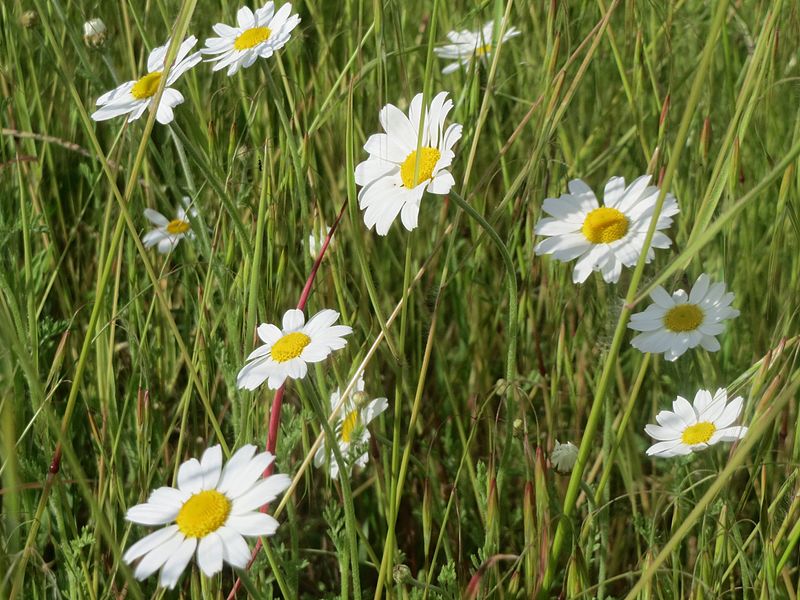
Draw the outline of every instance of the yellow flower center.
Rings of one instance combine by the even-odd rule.
[[[418,177],[414,177],[417,166],[417,151],[412,151],[402,163],[400,172],[403,185],[407,188],[411,189],[420,183],[430,179],[436,164],[442,155],[438,149],[430,147],[422,147],[420,150],[420,156],[418,162]]]
[[[310,337],[303,333],[299,332],[293,332],[282,336],[271,348],[271,356],[274,361],[281,363],[296,358],[301,354],[303,350],[311,341]]]
[[[234,40],[234,48],[240,51],[250,49],[267,40],[271,34],[271,30],[267,27],[254,27],[244,31]]]
[[[475,56],[480,57],[487,55],[490,51],[491,51],[492,47],[491,43],[488,43],[484,45],[476,48],[475,52]]]
[[[231,501],[223,494],[215,490],[207,490],[192,495],[184,504],[180,510],[176,519],[176,523],[180,531],[188,538],[202,538],[223,526],[227,520],[232,506]]]
[[[358,408],[349,413],[342,423],[341,438],[344,443],[350,443],[354,432],[359,423],[359,417]]]
[[[169,222],[166,227],[167,232],[173,235],[184,234],[192,228],[189,222],[178,219],[176,219]]]
[[[683,332],[694,331],[703,322],[704,316],[703,310],[695,304],[680,304],[670,309],[664,316],[664,324],[666,328],[674,332]]]
[[[162,77],[162,72],[158,71],[146,75],[141,78],[135,83],[131,89],[131,94],[135,99],[140,100],[146,99],[152,97],[156,93]]]
[[[590,212],[587,216],[582,227],[582,232],[587,240],[595,244],[607,244],[618,240],[625,236],[628,230],[629,224],[628,218],[620,211],[614,208],[606,207],[600,207]]]
[[[710,422],[700,422],[686,428],[681,437],[682,441],[687,445],[694,445],[702,443],[707,443],[712,436],[716,431],[716,426]]]

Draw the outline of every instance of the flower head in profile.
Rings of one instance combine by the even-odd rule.
[[[562,473],[567,473],[571,472],[578,458],[578,448],[569,441],[565,443],[559,443],[557,439],[550,457],[551,463],[556,470]]]
[[[309,234],[308,241],[308,251],[313,259],[317,258],[324,242],[331,230],[331,228],[323,223],[316,229],[316,232]],[[332,236],[329,245],[329,249],[334,244],[334,239]]]
[[[361,374],[356,385],[356,392],[346,399],[344,404],[338,412],[338,419],[334,429],[338,446],[347,471],[348,477],[353,466],[365,467],[369,459],[368,444],[371,437],[367,425],[388,408],[388,400],[384,397],[370,400],[364,391],[365,383]],[[319,447],[314,458],[315,467],[323,467],[328,461],[330,468],[330,477],[337,480],[339,473],[339,464],[327,441],[326,444]],[[331,412],[336,408],[340,401],[340,390],[338,389],[330,397]]]
[[[725,321],[737,317],[740,311],[730,306],[734,299],[734,294],[726,291],[725,282],[718,282],[712,285],[710,277],[703,272],[697,279],[689,294],[680,289],[670,296],[663,287],[657,286],[651,294],[653,302],[645,311],[632,315],[628,327],[641,333],[632,339],[631,345],[643,352],[656,353],[664,353],[666,360],[674,361],[689,349],[700,346],[710,352],[716,352],[721,348],[716,336],[725,331]]]
[[[551,216],[542,219],[535,225],[535,234],[548,237],[535,247],[534,252],[539,255],[552,254],[555,259],[564,262],[578,259],[573,271],[573,283],[583,283],[593,271],[600,271],[606,283],[618,282],[623,267],[635,267],[642,251],[659,192],[657,187],[648,185],[652,176],[643,175],[626,187],[624,177],[612,177],[605,187],[602,207],[591,189],[580,179],[569,181],[569,192],[558,198],[546,198],[542,209]],[[650,262],[654,256],[653,248],[668,248],[672,241],[661,231],[672,225],[672,216],[680,212],[674,195],[667,194],[658,219],[655,233],[645,261]]]
[[[159,582],[162,587],[174,588],[180,576],[194,555],[204,575],[211,576],[220,571],[224,562],[238,568],[245,568],[250,558],[250,551],[244,537],[273,536],[279,524],[272,516],[259,512],[260,507],[271,502],[289,486],[292,480],[285,474],[276,474],[262,479],[263,473],[275,458],[268,452],[256,454],[256,446],[247,445],[238,450],[222,469],[222,454],[220,445],[207,448],[199,462],[195,457],[183,463],[178,470],[177,487],[160,487],[152,492],[147,502],[130,508],[125,517],[128,521],[149,526],[166,526],[137,541],[125,553],[123,559],[130,564],[139,560],[133,575],[141,581],[161,569]]]
[[[405,228],[410,231],[416,228],[420,204],[425,191],[440,195],[447,194],[456,181],[448,170],[455,156],[452,148],[461,137],[462,125],[452,124],[445,128],[445,121],[453,106],[445,91],[434,96],[429,108],[422,108],[422,94],[418,94],[411,100],[408,116],[391,103],[380,109],[379,120],[385,132],[371,135],[364,146],[370,157],[355,168],[355,182],[362,187],[359,193],[359,204],[364,213],[365,224],[370,229],[374,227],[379,235],[385,235],[398,213]]]
[[[164,64],[170,40],[165,45],[154,49],[149,55],[147,63],[147,74],[137,80],[127,82],[99,97],[96,102],[99,107],[90,117],[96,121],[102,121],[127,114],[129,123],[141,117],[151,104],[164,75]],[[171,86],[187,71],[201,61],[199,51],[189,55],[190,50],[196,45],[197,39],[191,35],[181,44],[174,62],[166,77],[166,85],[156,111],[156,120],[163,125],[169,123],[174,119],[173,108],[185,101],[183,95]]]
[[[704,449],[719,442],[733,442],[743,438],[747,431],[747,426],[731,426],[739,416],[743,406],[743,397],[736,397],[728,404],[726,390],[720,387],[712,397],[710,392],[702,389],[697,391],[693,404],[679,395],[673,403],[673,411],[661,411],[656,416],[657,425],[647,424],[644,431],[657,442],[645,452],[650,456],[669,457],[688,454],[692,452]]]
[[[198,212],[193,208],[188,211],[190,199],[184,196],[182,203],[176,210],[177,215],[175,219],[170,220],[158,211],[148,208],[144,209],[144,215],[155,227],[141,238],[146,249],[156,245],[159,252],[165,254],[173,250],[183,238],[194,239],[189,216],[196,217]]]
[[[254,12],[247,6],[240,8],[237,14],[237,26],[233,27],[222,23],[212,26],[218,36],[207,39],[201,53],[214,56],[208,62],[215,62],[212,70],[217,71],[226,68],[228,77],[234,74],[241,68],[248,68],[259,58],[269,58],[287,43],[292,32],[300,22],[300,18],[297,14],[291,15],[292,7],[290,3],[283,4],[276,12],[274,2],[270,1]]]
[[[284,314],[281,328],[271,324],[261,324],[257,330],[258,336],[264,344],[255,349],[247,358],[247,362],[237,375],[237,388],[253,390],[267,380],[269,389],[278,389],[287,378],[300,379],[304,378],[307,372],[307,364],[321,362],[333,351],[343,348],[346,344],[344,337],[352,333],[351,327],[343,325],[334,325],[340,316],[338,312],[328,309],[320,311],[307,322],[301,310],[291,309]]]
[[[453,61],[442,69],[442,74],[448,74],[454,72],[462,66],[467,66],[472,60],[487,60],[491,55],[493,48],[492,42],[494,22],[489,20],[479,31],[460,30],[447,33],[447,38],[451,43],[434,49],[434,53],[440,58]],[[512,38],[520,35],[520,31],[512,27],[506,30],[502,38],[503,43]]]

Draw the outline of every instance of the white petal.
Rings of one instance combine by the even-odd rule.
[[[264,505],[272,502],[280,494],[288,488],[291,483],[291,479],[288,475],[282,474],[277,474],[271,476],[255,485],[247,492],[234,500],[232,508],[231,514],[238,515],[258,509]]]
[[[218,444],[207,449],[204,453],[200,461],[203,480],[203,489],[206,490],[214,489],[219,481],[222,463],[222,453],[221,446]]]
[[[290,309],[283,315],[282,326],[284,333],[292,332],[301,328],[305,322],[305,318],[303,312],[297,309]]]
[[[145,555],[139,563],[134,571],[134,575],[137,579],[142,580],[148,577],[159,569],[174,553],[179,548],[186,538],[182,533],[178,532],[172,537],[166,540]]]
[[[151,533],[135,543],[128,548],[123,557],[124,561],[129,564],[144,555],[165,543],[178,533],[178,529],[177,525],[171,525]]]
[[[197,546],[197,538],[186,538],[183,542],[174,552],[166,562],[162,568],[160,576],[160,585],[172,590],[175,586],[180,576],[185,569],[192,557]]]
[[[184,492],[188,492],[192,494],[197,493],[203,490],[203,475],[200,463],[197,459],[191,458],[179,467],[177,480],[179,489]]]
[[[234,567],[239,568],[244,568],[248,563],[250,559],[250,550],[244,538],[236,531],[230,527],[224,526],[219,529],[215,532],[219,535],[222,541],[223,551],[223,557],[225,561]]]
[[[242,535],[247,536],[252,536],[273,535],[280,524],[271,516],[266,514],[255,512],[239,515],[231,515],[228,519],[226,526],[233,529]]]
[[[217,532],[211,532],[199,541],[197,549],[197,559],[198,565],[204,574],[209,577],[221,571],[223,559],[223,543],[222,539]]]

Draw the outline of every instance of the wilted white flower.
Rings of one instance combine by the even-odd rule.
[[[551,463],[557,471],[564,473],[571,472],[577,460],[579,449],[569,441],[563,444],[559,443],[557,439],[550,457]]]

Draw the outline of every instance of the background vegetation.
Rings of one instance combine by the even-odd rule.
[[[226,0],[175,1],[9,0],[0,4],[0,121],[0,402],[2,490],[0,596],[18,598],[226,597],[236,577],[229,568],[211,581],[190,570],[174,593],[157,590],[155,578],[139,583],[120,559],[123,549],[147,531],[124,521],[125,510],[174,477],[178,464],[213,443],[264,445],[271,391],[238,392],[234,378],[254,344],[253,328],[295,306],[312,265],[307,236],[347,208],[310,296],[309,311],[335,307],[355,330],[346,348],[287,389],[277,455],[278,471],[296,475],[317,436],[330,391],[345,384],[381,332],[386,332],[365,372],[369,394],[389,397],[390,409],[372,425],[371,462],[344,488],[318,469],[306,469],[280,509],[281,526],[247,575],[249,592],[260,597],[349,598],[569,597],[587,598],[796,598],[798,586],[800,415],[798,408],[797,332],[800,285],[800,90],[800,16],[795,1],[425,1],[301,0],[294,4],[303,21],[279,55],[229,78],[201,64],[175,85],[187,97],[170,126],[87,121],[98,95],[143,73],[147,53],[177,30],[206,39],[214,22],[231,22],[239,6]],[[422,89],[449,91],[457,104],[451,118],[465,126],[453,168],[457,190],[499,233],[513,261],[519,297],[516,332],[507,328],[508,297],[502,257],[482,228],[450,199],[427,195],[414,233],[395,225],[384,239],[364,228],[352,173],[384,102],[403,106]],[[611,175],[633,178],[647,172],[664,179],[682,207],[670,234],[675,242],[636,278],[627,270],[615,286],[594,275],[582,286],[572,285],[571,267],[532,254],[543,198],[560,195],[575,176],[599,190]],[[687,288],[702,271],[727,282],[741,315],[721,338],[721,352],[691,351],[673,364],[630,348],[625,298],[643,308],[651,282]],[[678,395],[721,386],[746,397],[743,421],[752,427],[745,442],[674,460],[649,459],[643,426]],[[493,61],[443,77],[430,49],[452,29],[473,28],[504,14],[523,34],[507,42]],[[141,212],[148,206],[170,215],[184,194],[197,206],[196,238],[165,258],[134,243],[149,226]],[[570,478],[550,469],[547,459],[556,439],[583,444],[589,461],[562,520]],[[84,46],[82,23],[99,16],[110,26],[101,50]],[[507,381],[506,353],[513,337],[518,343],[513,381]],[[64,451],[59,474],[47,474],[58,444]],[[598,427],[585,432],[592,405]],[[396,320],[386,324],[411,284]]]

